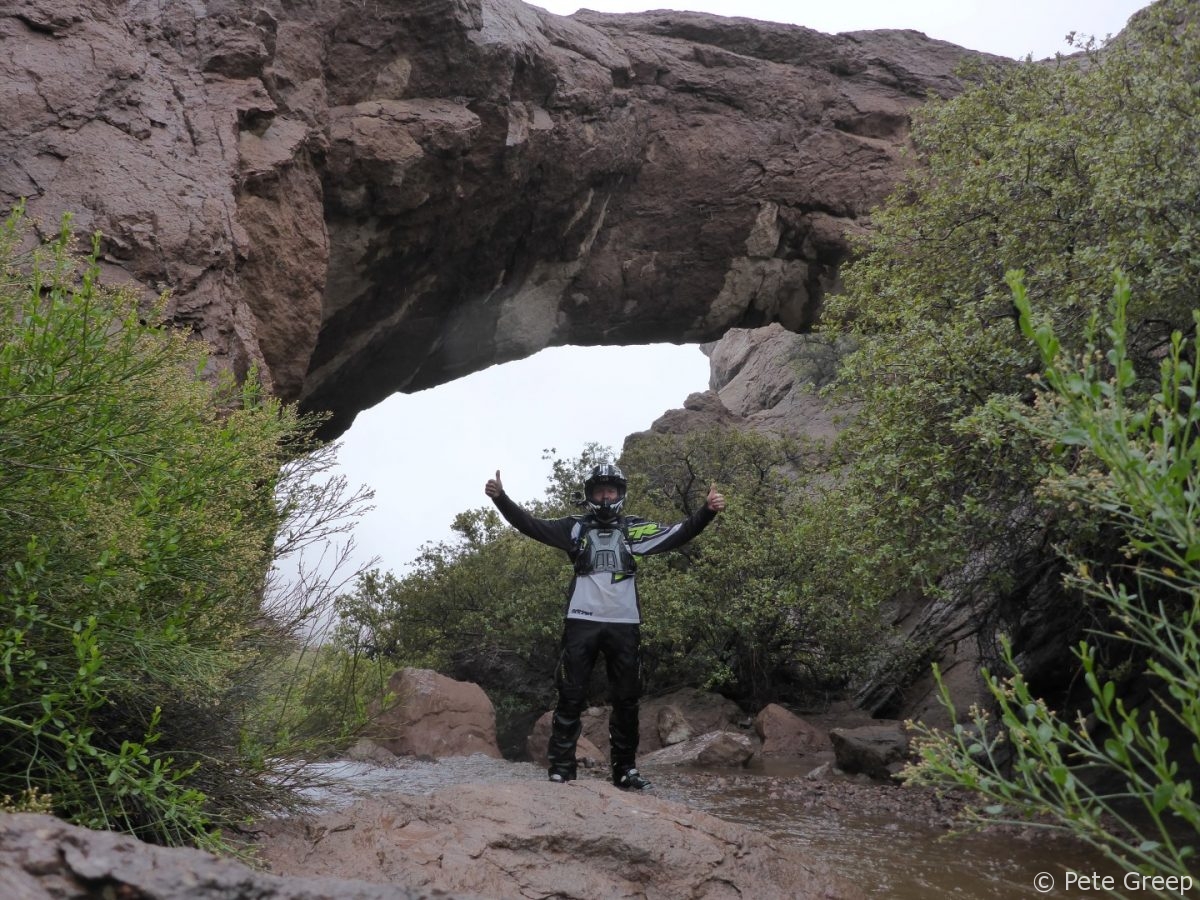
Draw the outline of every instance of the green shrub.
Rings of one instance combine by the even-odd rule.
[[[840,589],[843,561],[832,546],[819,553],[812,542],[820,536],[814,526],[828,515],[826,495],[818,485],[825,471],[796,473],[802,461],[812,456],[794,440],[732,429],[711,429],[682,436],[648,435],[629,442],[620,462],[632,476],[631,487],[639,513],[671,522],[703,505],[709,485],[715,482],[729,506],[700,537],[676,553],[640,561],[644,656],[652,690],[687,684],[716,689],[754,710],[771,701],[816,703],[842,691],[856,673],[869,666],[885,630],[873,608],[862,606]]]
[[[1024,428],[1048,445],[1056,460],[1043,489],[1060,504],[1076,504],[1123,536],[1125,561],[1117,566],[1086,558],[1073,557],[1069,585],[1101,603],[1108,624],[1076,649],[1090,699],[1090,711],[1074,718],[1053,710],[1031,690],[1006,645],[1004,674],[984,674],[998,710],[996,721],[979,709],[948,733],[923,729],[920,764],[907,773],[912,782],[964,786],[978,792],[988,804],[976,814],[982,822],[1033,819],[1086,840],[1128,868],[1159,876],[1194,874],[1200,818],[1194,778],[1200,767],[1200,514],[1200,366],[1195,351],[1178,331],[1172,337],[1156,391],[1141,391],[1128,345],[1129,282],[1118,282],[1105,350],[1096,343],[1096,328],[1081,357],[1066,352],[1050,323],[1035,324],[1021,277],[1012,278],[1023,331],[1036,343],[1045,367],[1036,409],[1023,417]],[[1104,671],[1097,646],[1107,641],[1126,645],[1132,665],[1122,678]],[[1151,683],[1151,698],[1139,705],[1122,699],[1129,682],[1140,678]],[[1200,311],[1193,311],[1192,336],[1200,326]],[[954,710],[943,688],[943,703]]]
[[[1004,273],[1011,268],[1025,268],[1030,297],[1051,317],[1064,344],[1078,348],[1084,326],[1108,293],[1108,273],[1118,266],[1128,272],[1140,300],[1130,353],[1142,361],[1160,352],[1172,328],[1187,328],[1200,269],[1200,105],[1193,74],[1200,65],[1200,43],[1192,3],[1167,0],[1143,11],[1124,42],[1051,64],[980,67],[971,73],[977,84],[952,101],[929,104],[915,113],[913,140],[918,164],[883,209],[875,211],[859,257],[845,271],[845,291],[828,299],[827,328],[851,334],[859,344],[842,369],[842,389],[861,402],[861,413],[841,439],[849,472],[839,515],[828,523],[861,562],[848,576],[847,589],[889,593],[902,586],[931,590],[978,547],[1012,545],[1013,521],[1021,516],[1043,469],[1038,448],[1010,424],[1003,408],[1028,397],[1027,376],[1037,365],[1020,333]]]
[[[817,499],[788,474],[797,457],[796,447],[779,439],[721,429],[676,438],[661,436],[632,441],[619,461],[630,478],[628,511],[652,520],[673,522],[699,508],[712,481],[728,496],[729,509],[698,538],[677,552],[639,560],[640,594],[644,612],[643,647],[645,688],[652,693],[687,684],[715,688],[755,709],[770,699],[811,699],[839,689],[874,654],[882,627],[868,609],[854,607],[836,592],[837,568],[817,572],[809,558],[807,542]],[[339,645],[351,652],[385,656],[397,665],[428,666],[481,684],[505,710],[543,709],[553,703],[553,677],[564,613],[564,590],[572,574],[565,555],[508,529],[493,509],[482,508],[459,514],[454,525],[458,540],[427,546],[411,572],[402,578],[376,572],[360,579],[353,594],[340,599]],[[545,500],[527,504],[538,516],[552,517],[579,513],[571,501],[592,464],[608,457],[606,449],[592,445],[572,459],[553,458]],[[598,679],[595,699],[602,703],[606,686]]]
[[[974,86],[950,101],[929,103],[914,114],[914,166],[889,203],[874,212],[858,257],[844,270],[845,291],[828,299],[823,329],[852,338],[858,349],[846,358],[837,389],[857,403],[858,415],[838,440],[845,478],[810,539],[815,566],[828,572],[844,562],[840,591],[863,609],[903,596],[970,604],[1000,622],[1030,620],[1027,574],[1057,563],[1053,543],[1107,541],[1094,521],[1044,508],[1034,494],[1049,464],[1043,448],[1012,421],[1010,410],[1033,400],[1028,377],[1040,364],[1021,333],[1004,272],[1023,266],[1030,298],[1049,317],[1065,347],[1080,349],[1085,325],[1109,292],[1109,273],[1119,267],[1128,273],[1140,302],[1131,312],[1130,355],[1139,365],[1164,351],[1172,329],[1189,327],[1200,264],[1200,96],[1194,88],[1200,53],[1194,3],[1166,0],[1141,12],[1121,42],[1046,64],[979,66],[970,73]],[[1053,610],[1070,642],[1087,627],[1090,608],[1072,597]],[[988,626],[980,632],[979,651],[997,657]]]
[[[275,502],[281,464],[307,447],[306,428],[294,412],[261,395],[253,375],[243,384],[201,378],[205,362],[199,342],[159,323],[160,306],[144,309],[132,293],[101,286],[94,255],[79,262],[67,221],[54,239],[23,254],[28,229],[18,209],[0,231],[0,648],[0,795],[36,791],[52,800],[54,813],[86,826],[116,829],[164,843],[218,844],[217,828],[286,798],[286,790],[241,747],[262,662],[286,641],[289,622],[264,607],[263,599],[278,527],[292,514]]]

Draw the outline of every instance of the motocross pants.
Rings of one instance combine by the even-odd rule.
[[[567,619],[564,627],[560,656],[556,672],[557,701],[548,748],[550,771],[571,779],[576,776],[576,744],[582,728],[581,718],[587,698],[587,689],[598,654],[604,653],[611,706],[610,723],[610,760],[614,771],[625,771],[634,767],[639,738],[638,720],[641,689],[640,624],[595,622],[579,619]]]

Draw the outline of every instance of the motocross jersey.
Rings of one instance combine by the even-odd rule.
[[[568,589],[566,618],[605,622],[639,624],[641,620],[634,556],[646,556],[678,548],[699,534],[715,518],[716,513],[703,506],[686,519],[672,525],[664,525],[632,516],[621,516],[616,522],[605,524],[591,516],[571,516],[554,519],[537,519],[503,493],[493,499],[501,515],[518,531],[543,543],[564,551],[576,568]]]

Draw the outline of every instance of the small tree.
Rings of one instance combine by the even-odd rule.
[[[700,507],[711,482],[727,495],[729,507],[701,536],[676,553],[639,562],[645,618],[644,647],[652,686],[661,688],[688,682],[719,690],[754,710],[771,701],[810,702],[845,688],[852,675],[867,667],[885,629],[872,610],[840,590],[841,559],[832,547],[817,548],[821,532],[814,526],[828,518],[828,498],[816,484],[826,472],[797,474],[797,463],[804,455],[796,441],[759,433],[720,428],[677,436],[653,434],[628,443],[621,461],[634,480],[640,511],[668,522]]]

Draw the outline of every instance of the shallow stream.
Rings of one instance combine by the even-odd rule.
[[[968,900],[1010,900],[1046,897],[1057,899],[1108,896],[1104,892],[1063,888],[1067,872],[1109,874],[1120,880],[1122,873],[1091,849],[1041,832],[950,835],[946,819],[920,803],[908,808],[900,792],[908,789],[873,786],[831,775],[819,783],[805,782],[803,770],[785,769],[724,771],[657,768],[644,771],[654,781],[654,794],[760,830],[779,840],[803,847],[808,855],[862,888],[871,897],[911,900],[947,897]],[[311,796],[323,808],[338,808],[362,797],[378,797],[381,793],[426,794],[453,784],[544,778],[543,771],[529,764],[495,760],[479,755],[433,762],[408,760],[389,768],[345,762],[315,764],[310,769],[328,782]],[[581,772],[581,778],[603,777],[600,773]]]

